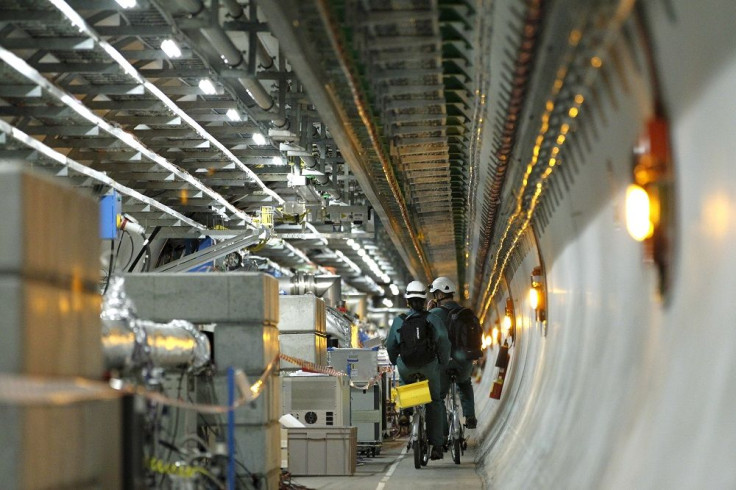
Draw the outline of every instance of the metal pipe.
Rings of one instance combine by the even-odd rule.
[[[102,322],[102,343],[106,369],[134,369],[146,367],[183,368],[193,367],[197,368],[205,366],[210,360],[210,340],[190,322],[183,320],[173,320],[165,325],[137,318],[135,307],[124,292],[124,278],[115,276],[110,282],[110,286],[104,298],[101,316]]]
[[[262,41],[257,37],[256,50],[257,58],[260,66],[265,70],[269,70],[275,67],[274,59],[271,57]],[[247,14],[237,0],[224,0],[223,4],[227,10],[230,17],[236,20],[242,17],[248,18]]]
[[[202,367],[210,361],[210,344],[208,338],[189,322],[182,320],[173,320],[165,325],[146,320],[135,319],[131,322],[125,321],[103,320],[102,337],[103,351],[106,369],[126,369],[147,365],[165,368],[179,368]]]
[[[279,278],[279,288],[283,290],[288,294],[297,295],[301,295],[311,293],[318,297],[322,297],[331,289],[336,287],[339,292],[340,288],[340,282],[341,276],[335,275],[322,275],[318,276],[301,272],[299,272],[291,277],[283,277]],[[332,293],[327,299],[334,300]],[[338,301],[340,295],[338,291],[337,295]]]
[[[224,62],[232,68],[238,67],[245,62],[243,55],[218,22],[215,26],[199,29],[203,36],[223,58]],[[238,81],[248,94],[260,108],[267,112],[278,112],[275,102],[258,80],[251,78],[239,78]],[[193,17],[200,15],[207,7],[199,0],[176,0],[177,5]],[[286,120],[280,118],[272,120],[273,126],[280,127],[286,126]],[[256,46],[257,52],[266,53],[265,47],[259,50]],[[234,7],[226,5],[230,10]],[[239,11],[235,9],[230,11]]]
[[[326,309],[326,333],[338,339],[338,343],[339,347],[349,347],[351,338],[351,324],[352,324],[348,318],[337,310],[328,306]]]

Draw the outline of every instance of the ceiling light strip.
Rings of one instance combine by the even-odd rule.
[[[284,244],[285,248],[286,248],[292,253],[300,258],[304,262],[309,265],[316,265],[310,260],[308,256],[285,240],[282,240]]]
[[[317,235],[318,239],[323,243],[321,244],[326,246],[328,245],[328,241],[322,234],[322,233],[317,230],[312,223],[308,222],[305,222],[305,226],[310,229],[313,233]]]
[[[385,155],[379,134],[363,99],[363,93],[350,65],[346,49],[341,42],[339,30],[331,14],[330,6],[326,0],[318,0],[317,5],[323,23],[327,28],[325,32],[330,43],[337,54],[338,60],[343,73],[347,80],[353,97],[353,102],[356,106],[361,120],[367,133],[382,167],[386,181],[399,211],[417,257],[423,267],[426,278],[431,278],[433,275],[431,266],[425,254],[411,220],[404,197],[396,179],[389,157]]]
[[[57,8],[82,32],[88,35],[120,65],[126,73],[132,77],[162,102],[173,112],[184,120],[204,138],[217,147],[232,162],[245,173],[267,194],[277,200],[279,204],[284,204],[285,200],[275,192],[266,186],[264,182],[226,147],[217,139],[208,132],[157,87],[142,76],[124,56],[111,45],[102,39],[95,30],[88,26],[85,20],[70,6],[62,0],[47,0]]]
[[[362,275],[362,269],[339,250],[335,250],[336,256],[344,263],[355,272]]]
[[[158,201],[142,194],[135,190],[121,184],[111,178],[104,173],[90,168],[64,155],[4,121],[0,119],[0,130],[22,143],[41,153],[45,156],[74,171],[114,188],[122,194],[128,196],[153,207],[194,228],[201,230],[207,230],[205,226],[189,218]]]
[[[244,212],[234,206],[221,195],[205,185],[193,176],[146,147],[131,134],[118,127],[114,126],[104,119],[98,116],[72,95],[53,84],[25,61],[6,49],[0,46],[0,59],[24,76],[38,85],[48,93],[73,110],[88,121],[94,124],[159,165],[169,171],[223,205],[239,218],[252,225],[252,219]]]

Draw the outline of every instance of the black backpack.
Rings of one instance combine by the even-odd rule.
[[[464,353],[464,358],[459,360],[474,360],[482,357],[482,338],[483,330],[477,317],[471,309],[460,306],[453,309],[443,306],[448,312],[448,334],[452,347],[453,358],[458,351]]]
[[[420,367],[430,362],[436,358],[436,349],[434,337],[431,324],[427,320],[428,312],[424,311],[404,318],[402,326],[398,329],[399,337],[399,345],[400,355],[405,365],[409,367]]]

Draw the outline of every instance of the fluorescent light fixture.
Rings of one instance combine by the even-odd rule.
[[[227,207],[234,214],[246,222],[251,223],[250,216],[230,203],[221,195],[206,186],[199,180],[170,162],[144,145],[131,134],[126,132],[121,128],[115,126],[99,116],[85,106],[78,100],[47,80],[43,76],[24,61],[11,52],[0,46],[0,59],[40,86],[49,94],[65,104],[79,115],[122,142],[131,148],[136,150],[146,157],[206,194]]]
[[[226,113],[226,116],[232,121],[240,121],[241,119],[240,115],[237,110],[233,109],[229,109]]]
[[[253,133],[252,138],[253,142],[257,145],[263,145],[267,142],[266,141],[265,137],[260,133]]]
[[[117,2],[122,8],[127,9],[133,8],[137,6],[137,4],[136,0],[116,0],[116,4]]]
[[[384,298],[382,302],[384,306],[388,307],[389,308],[393,307],[393,301],[387,298]]]
[[[161,43],[161,48],[169,58],[177,58],[181,57],[182,53],[175,41],[171,39],[167,39]]]
[[[0,119],[0,132],[7,134],[15,139],[68,169],[96,180],[117,190],[122,194],[129,196],[143,203],[160,210],[165,213],[186,224],[200,230],[206,230],[205,226],[187,217],[158,201],[142,194],[134,189],[127,187],[112,179],[102,172],[92,169],[87,166],[67,157],[27,134],[12,126],[6,122]]]
[[[392,283],[389,287],[392,295],[398,295],[400,291],[399,292],[399,288],[396,285]]]
[[[216,89],[214,85],[211,80],[207,79],[202,79],[199,83],[199,88],[207,95],[212,95],[216,94]]]
[[[182,109],[154,84],[148,81],[141,75],[137,71],[124,56],[109,43],[103,39],[91,28],[87,25],[82,17],[70,6],[62,0],[48,0],[59,10],[76,26],[96,43],[134,79],[137,83],[141,84],[153,95],[166,105],[178,118],[171,119],[174,121],[179,118],[206,138],[224,154],[233,163],[256,182],[266,194],[277,200],[280,205],[285,202],[282,197],[271,189],[248,167],[224,145],[212,135],[205,130],[202,126]],[[26,64],[26,68],[34,72],[36,77],[43,78],[39,73]],[[245,216],[244,212],[236,214]],[[168,124],[181,124],[171,122]],[[21,62],[20,58],[15,57]],[[42,83],[37,82],[40,86]]]

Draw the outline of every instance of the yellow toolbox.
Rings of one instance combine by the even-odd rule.
[[[406,408],[428,403],[431,401],[431,397],[428,384],[428,379],[414,383],[396,387],[396,402],[398,407],[402,408]]]

